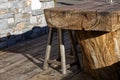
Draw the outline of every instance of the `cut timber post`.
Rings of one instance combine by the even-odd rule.
[[[120,64],[119,66],[120,62],[120,30],[116,30],[118,31],[107,33],[108,32],[92,31],[76,31],[76,34],[83,51],[83,60],[84,70],[88,73],[92,75],[96,80],[120,80]]]

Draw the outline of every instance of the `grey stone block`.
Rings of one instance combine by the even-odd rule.
[[[10,18],[14,17],[12,13],[8,13],[6,14],[0,15],[0,19]]]
[[[8,26],[7,19],[0,19],[0,30],[3,30],[8,28]]]
[[[20,13],[16,14],[15,15],[15,23],[18,23],[23,21],[22,14]]]
[[[12,7],[12,6],[11,2],[3,2],[5,3],[0,3],[0,9],[7,9]]]
[[[31,16],[30,19],[30,23],[32,24],[36,24],[37,22],[37,17],[35,16]]]
[[[44,13],[43,9],[39,9],[37,10],[33,10],[32,13],[33,16],[44,14]]]

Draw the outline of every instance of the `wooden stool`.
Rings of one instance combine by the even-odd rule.
[[[65,50],[63,38],[62,30],[61,29],[57,29],[58,35],[59,46],[60,52],[60,56],[61,62],[58,62],[57,65],[61,65],[62,69],[62,74],[66,74],[66,63],[65,54]],[[52,43],[53,33],[53,28],[50,28],[48,37],[48,41],[46,50],[45,59],[43,67],[43,69],[47,69],[48,67],[48,63],[55,63],[53,61],[49,60],[50,56],[51,49],[52,45],[51,47]],[[71,40],[73,54],[75,58],[75,62],[79,65],[77,66],[80,67],[80,64],[79,59],[77,53],[77,49],[76,51],[74,40],[72,35],[72,31],[70,30],[68,30],[68,31],[70,38],[70,42]]]

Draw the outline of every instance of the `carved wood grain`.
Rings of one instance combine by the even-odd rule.
[[[97,79],[95,80],[119,80],[120,76],[119,69],[120,71],[120,64],[119,66],[120,62],[120,30],[117,30],[117,31],[109,33],[105,32],[88,31],[76,31],[77,37],[80,45],[81,45],[83,52],[83,60],[84,70],[90,74],[95,78]]]
[[[45,14],[47,22],[50,27],[54,27],[66,29],[80,30],[97,31],[114,31],[120,28],[120,8],[119,10],[120,5],[119,4],[111,5],[113,6],[107,5],[104,3],[98,3],[92,2],[94,3],[89,3],[78,5],[62,7],[58,7],[49,9],[45,9]]]

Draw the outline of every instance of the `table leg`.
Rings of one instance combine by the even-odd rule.
[[[75,41],[73,37],[72,31],[70,30],[68,30],[68,32],[70,39],[72,46],[71,44],[72,48],[73,54],[75,58],[75,63],[77,63],[77,65],[80,69],[81,68],[79,58],[77,53]]]
[[[53,35],[53,28],[50,28],[48,38],[47,49],[46,47],[45,60],[43,65],[43,69],[47,69],[48,67],[48,61],[50,57],[51,47]]]
[[[63,38],[62,29],[58,29],[59,41],[60,46],[59,44],[60,48],[60,52],[61,60],[62,74],[66,74],[66,64],[65,53],[65,49],[64,45],[63,41],[64,43]]]

